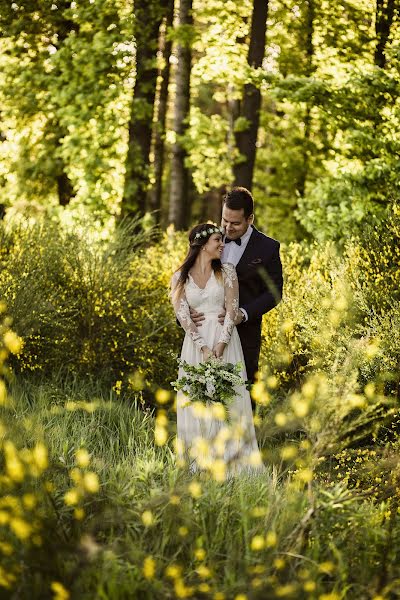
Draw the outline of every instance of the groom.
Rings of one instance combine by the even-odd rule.
[[[283,286],[282,267],[279,252],[279,242],[263,234],[254,227],[254,203],[252,195],[245,187],[234,187],[225,197],[222,212],[221,224],[225,229],[224,249],[221,257],[222,263],[232,263],[236,268],[239,285],[239,313],[236,323],[244,354],[248,380],[254,382],[255,374],[258,370],[258,366],[261,344],[261,332],[262,316],[276,306],[281,299]],[[204,319],[204,314],[191,311],[192,319],[198,327]],[[220,322],[223,323],[224,314],[220,314]]]

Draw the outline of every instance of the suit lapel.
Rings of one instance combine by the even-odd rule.
[[[252,226],[253,230],[244,252],[237,265],[236,268],[237,271],[240,271],[245,268],[249,258],[254,250],[255,246],[257,242],[257,236],[258,232],[256,228]]]

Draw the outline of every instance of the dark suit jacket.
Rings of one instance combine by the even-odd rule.
[[[279,251],[280,246],[279,242],[263,234],[253,227],[253,231],[243,254],[236,268],[239,284],[239,305],[247,311],[249,321],[239,324],[238,331],[244,352],[248,378],[252,380],[257,369],[261,343],[261,328],[262,316],[277,305],[281,299],[283,286],[282,266]]]

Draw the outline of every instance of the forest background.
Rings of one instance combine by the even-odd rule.
[[[0,247],[1,373],[0,586],[6,598],[211,598],[216,599],[309,598],[321,600],[398,598],[400,594],[399,447],[400,297],[400,177],[400,49],[399,6],[397,0],[246,0],[242,1],[138,0],[0,0]],[[192,478],[176,465],[174,454],[175,412],[170,383],[176,377],[176,357],[182,338],[168,300],[168,281],[185,254],[187,228],[198,221],[219,221],[224,192],[235,184],[252,189],[256,204],[256,227],[280,241],[286,286],[282,303],[264,318],[261,372],[253,391],[257,436],[268,471],[265,479],[225,481],[224,465],[210,463],[208,477]]]

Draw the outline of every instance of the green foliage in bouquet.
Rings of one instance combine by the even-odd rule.
[[[185,371],[186,375],[170,383],[176,391],[181,391],[193,401],[201,402],[205,404],[211,401],[220,403],[226,406],[232,401],[236,394],[235,387],[246,383],[241,375],[241,371],[243,366],[240,362],[236,364],[230,363],[225,363],[215,357],[211,357],[206,361],[197,365],[189,365],[185,360],[178,359],[179,366]]]

